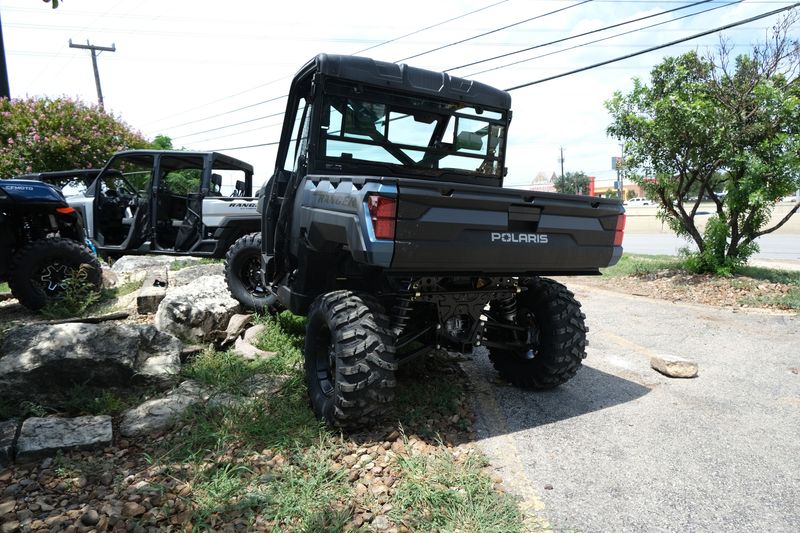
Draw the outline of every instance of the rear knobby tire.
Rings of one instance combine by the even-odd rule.
[[[252,233],[239,238],[231,247],[225,256],[224,272],[226,283],[232,296],[246,308],[253,311],[274,313],[282,310],[275,294],[269,287],[264,285],[261,270],[261,233]]]
[[[529,326],[530,336],[537,340],[527,349],[507,350],[492,347],[489,351],[490,359],[502,378],[518,387],[533,389],[550,389],[562,384],[574,377],[586,356],[586,333],[585,316],[580,310],[581,305],[564,285],[548,279],[536,278],[527,283],[528,288],[517,295],[517,326]]]
[[[350,428],[363,426],[377,419],[385,413],[394,397],[396,367],[393,338],[389,328],[389,319],[380,304],[370,297],[343,290],[320,295],[312,304],[308,315],[304,351],[306,381],[312,407],[316,416],[333,427]]]
[[[13,296],[24,306],[32,310],[39,310],[50,302],[59,300],[63,291],[59,284],[75,272],[81,272],[87,282],[99,291],[102,280],[102,274],[100,262],[87,246],[71,239],[54,237],[34,241],[23,247],[12,257],[8,282]],[[88,265],[84,270],[80,271],[80,265]]]

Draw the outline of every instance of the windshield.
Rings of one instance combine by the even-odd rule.
[[[502,177],[505,122],[505,114],[455,102],[441,102],[430,99],[373,93],[367,88],[356,93],[355,88],[332,83],[325,98],[321,128],[321,138],[326,161],[343,167],[354,161],[396,166],[430,171],[435,170],[466,171],[480,175]]]

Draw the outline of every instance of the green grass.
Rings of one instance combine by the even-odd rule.
[[[800,311],[800,288],[791,288],[788,292],[780,296],[768,295],[749,296],[742,299],[742,303],[750,305],[754,305],[776,307]]]
[[[10,288],[7,282],[0,282],[0,293],[5,293],[10,292]]]
[[[322,438],[306,449],[298,449],[290,455],[290,463],[274,475],[265,476],[251,484],[245,499],[249,505],[262,509],[262,515],[268,520],[276,524],[276,529],[281,530],[291,527],[304,531],[339,531],[349,520],[352,515],[352,509],[336,503],[349,500],[352,491],[344,478],[346,471],[342,469],[335,471],[331,468],[333,452],[337,444],[330,438]]]
[[[523,531],[523,518],[515,502],[511,497],[494,491],[492,481],[481,469],[487,464],[481,456],[470,455],[460,464],[446,451],[438,451],[432,455],[422,456],[400,457],[399,462],[402,476],[392,501],[394,508],[391,514],[395,521],[404,520],[411,530],[422,531],[508,532]]]
[[[278,353],[268,361],[247,361],[230,352],[206,350],[184,366],[183,377],[194,379],[220,393],[243,394],[246,381],[254,374],[280,375],[289,377],[277,394],[247,400],[237,405],[215,406],[210,403],[197,405],[188,411],[183,427],[174,432],[152,453],[152,461],[192,488],[185,501],[192,511],[191,528],[198,530],[216,530],[235,517],[242,517],[251,528],[258,516],[261,525],[276,531],[343,531],[358,508],[369,508],[376,513],[381,506],[370,493],[356,496],[353,483],[346,480],[348,468],[333,468],[335,457],[353,452],[351,446],[374,442],[375,436],[345,436],[322,425],[310,409],[301,363],[305,320],[286,312],[276,317],[258,317],[268,328],[256,344],[260,348]],[[481,471],[485,462],[476,456],[459,463],[442,447],[433,457],[410,457],[393,467],[402,472],[397,493],[388,497],[396,524],[404,523],[419,531],[520,531],[524,525],[514,499],[496,492],[490,479]],[[444,363],[424,360],[402,372],[397,389],[398,416],[375,426],[374,433],[384,434],[398,425],[434,443],[439,431],[453,430],[458,426],[427,427],[430,417],[449,417],[463,409],[464,387],[459,377],[443,372]],[[280,463],[269,464],[251,457],[267,453],[267,457],[283,457]],[[370,530],[366,523],[361,530]]]
[[[684,270],[684,261],[679,257],[664,255],[624,254],[616,265],[601,270],[604,275],[612,277],[639,276],[664,270]]]
[[[139,404],[153,393],[152,389],[106,388],[78,384],[64,390],[25,400],[0,399],[0,420],[14,418],[41,417],[54,414],[69,416],[102,415],[116,416],[129,408]]]
[[[172,262],[169,267],[170,271],[177,271],[187,267],[208,264],[222,263],[223,259],[202,258],[198,261],[194,260],[187,260],[183,259]]]

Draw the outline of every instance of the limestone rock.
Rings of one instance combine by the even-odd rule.
[[[168,285],[168,273],[166,268],[162,267],[155,267],[148,270],[141,287],[137,295],[137,312],[140,314],[152,314],[156,312],[160,303],[166,296],[166,289]]]
[[[243,390],[250,396],[268,396],[276,394],[284,385],[288,380],[290,376],[258,374],[255,374],[242,384]]]
[[[153,325],[137,324],[123,324],[107,322],[98,324],[73,323],[52,325],[38,324],[17,326],[8,332],[0,349],[0,389],[12,396],[26,395],[38,391],[51,392],[54,388],[69,387],[77,383],[95,386],[109,386],[128,385],[132,382],[161,383],[172,381],[179,371],[181,343],[174,336],[158,331]]]
[[[53,455],[59,451],[65,452],[75,450],[109,446],[112,441],[112,420],[110,416],[86,416],[74,418],[29,418],[23,422],[16,448],[16,462],[22,463]]]
[[[177,271],[171,272],[170,281],[170,286],[175,287],[186,285],[198,278],[203,276],[214,275],[223,275],[224,269],[224,264],[220,262],[218,263],[209,263],[190,266]]]
[[[254,346],[255,340],[266,330],[266,326],[259,324],[247,329],[242,337],[236,339],[234,343],[233,350],[244,358],[249,360],[266,359],[276,356],[276,352],[262,350]]]
[[[111,269],[104,265],[101,275],[102,287],[108,289],[113,288],[117,286],[119,282],[119,276]]]
[[[12,463],[14,458],[14,446],[19,425],[19,421],[14,419],[0,422],[0,468],[6,467]]]
[[[169,393],[166,397],[149,400],[123,413],[120,425],[120,432],[123,437],[133,437],[165,431],[173,426],[183,415],[189,407],[208,399],[208,393],[203,386],[193,380],[188,380],[181,383],[179,387]]]
[[[232,298],[221,275],[199,277],[187,285],[169,289],[166,297],[161,303],[155,317],[155,325],[160,331],[169,332],[191,341],[212,341],[217,335],[219,330],[223,330],[233,315],[238,313],[241,308],[239,302]]]
[[[669,377],[678,378],[692,378],[698,376],[698,367],[697,363],[677,356],[663,354],[651,357],[651,367],[661,373]]]
[[[225,333],[225,338],[220,343],[222,347],[226,346],[232,343],[244,333],[247,328],[252,324],[253,314],[236,314],[231,317],[228,323]]]

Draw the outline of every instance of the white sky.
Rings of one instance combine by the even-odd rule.
[[[158,0],[64,0],[56,11],[40,0],[0,0],[0,6],[12,97],[68,95],[93,104],[97,99],[89,51],[68,48],[68,41],[115,47],[118,51],[99,55],[99,69],[106,108],[151,139],[159,133],[173,137],[175,145],[204,151],[277,141],[281,116],[277,116],[205,133],[200,132],[284,111],[285,100],[278,100],[214,118],[208,117],[286,94],[291,76],[317,53],[349,54],[494,3],[499,0],[371,2],[354,0],[287,2],[231,0],[196,0],[189,2]],[[610,119],[602,103],[616,90],[629,91],[634,75],[647,79],[650,68],[666,56],[716,46],[719,38],[714,35],[586,72],[511,92],[514,118],[509,133],[508,186],[528,184],[538,171],[559,172],[559,147],[564,147],[565,171],[582,171],[597,177],[602,187],[612,181],[611,157],[619,154],[619,146],[604,133]],[[475,72],[729,3],[717,1],[451,73],[504,88],[536,80],[714,28],[794,3],[771,0],[749,0],[704,14],[506,68],[472,76]],[[407,61],[412,66],[440,70],[685,5],[688,1],[595,1]],[[376,59],[393,61],[578,2],[570,1],[508,0],[480,12],[360,54]],[[275,147],[261,147],[225,152],[254,164],[258,183],[273,173]],[[777,16],[726,31],[725,36],[743,50],[762,39]]]

